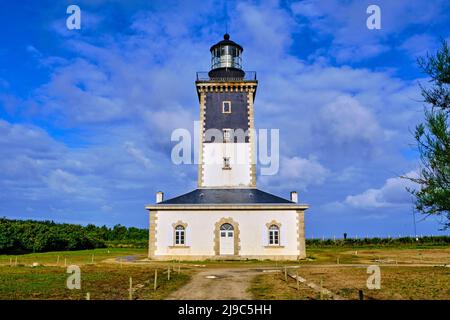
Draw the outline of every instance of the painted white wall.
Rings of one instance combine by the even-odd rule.
[[[208,187],[215,187],[250,186],[251,182],[251,160],[250,151],[251,153],[250,143],[203,143],[203,186]],[[223,170],[223,157],[230,157],[230,162],[231,170]]]
[[[248,211],[157,211],[156,240],[156,255],[214,255],[214,235],[215,223],[221,219],[230,217],[239,224],[241,249],[239,253],[241,256],[250,255],[298,255],[297,211],[293,210],[278,211],[274,210]],[[189,249],[174,249],[169,247],[174,246],[173,239],[173,228],[172,224],[178,221],[187,222],[186,235],[186,245]],[[269,249],[264,247],[268,245],[268,230],[266,224],[273,220],[281,223],[280,236],[281,244],[284,248]]]

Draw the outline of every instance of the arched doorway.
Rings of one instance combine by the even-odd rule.
[[[234,253],[234,228],[231,224],[227,223],[225,223],[220,226],[220,255],[233,255]]]

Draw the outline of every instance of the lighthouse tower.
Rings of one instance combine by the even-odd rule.
[[[225,34],[223,40],[215,44],[210,48],[211,56],[211,70],[207,73],[197,73],[196,85],[200,106],[200,149],[198,175],[198,188],[256,188],[256,181],[254,119],[253,104],[258,83],[254,72],[244,72],[242,68],[242,56],[243,48],[238,44],[230,40],[230,36]]]

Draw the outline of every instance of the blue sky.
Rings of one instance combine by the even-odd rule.
[[[146,227],[149,221],[143,205],[154,202],[155,191],[163,190],[168,198],[196,188],[196,165],[172,165],[170,133],[176,128],[192,129],[199,112],[194,83],[195,72],[209,70],[209,47],[222,38],[227,20],[230,37],[244,47],[244,69],[257,71],[260,83],[255,103],[256,128],[280,128],[281,165],[279,175],[258,177],[259,188],[287,198],[290,190],[297,190],[301,201],[310,204],[306,220],[307,236],[373,235],[409,235],[413,233],[411,196],[404,190],[407,185],[398,175],[413,174],[419,168],[411,131],[422,119],[423,110],[418,83],[428,81],[416,66],[415,58],[437,50],[440,38],[450,39],[450,3],[446,1],[239,1],[151,1],[91,1],[2,1],[0,15],[0,204],[0,215],[12,218],[51,219],[57,221]],[[81,7],[81,30],[67,30],[66,9],[71,3]],[[441,234],[439,219],[418,217],[417,234]],[[381,9],[381,30],[369,30],[366,26],[368,4],[378,4]]]

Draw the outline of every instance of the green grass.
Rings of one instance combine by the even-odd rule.
[[[84,299],[89,291],[92,300],[124,300],[129,299],[129,278],[132,277],[134,291],[132,299],[162,299],[175,290],[189,281],[191,276],[189,271],[184,270],[179,274],[175,272],[171,273],[171,279],[167,280],[167,270],[160,268],[151,268],[147,266],[135,265],[125,265],[121,267],[116,264],[101,264],[97,265],[87,265],[81,266],[81,290],[69,290],[66,286],[66,282],[69,275],[64,267],[0,267],[0,299],[51,299],[77,300]],[[153,290],[154,270],[158,269],[157,291]]]
[[[359,285],[364,285],[367,275],[362,268],[327,267],[326,264],[336,264],[338,257],[341,264],[375,264],[376,259],[395,261],[399,265],[390,267],[383,275],[386,291],[371,293],[373,299],[445,298],[448,291],[449,268],[428,267],[401,269],[401,264],[411,263],[430,264],[450,264],[450,248],[432,246],[408,247],[402,246],[397,248],[389,247],[376,248],[363,246],[364,247],[347,247],[307,248],[308,259],[300,261],[243,260],[239,261],[181,261],[182,272],[178,275],[175,271],[170,281],[167,280],[167,267],[172,264],[177,271],[178,263],[158,261],[140,263],[117,263],[116,257],[132,256],[136,255],[140,258],[146,258],[147,249],[123,248],[112,248],[76,251],[53,252],[18,255],[0,255],[0,299],[84,299],[88,291],[93,299],[128,299],[129,276],[133,277],[133,284],[142,286],[134,294],[135,299],[162,299],[189,281],[192,274],[207,268],[258,267],[275,267],[299,265],[304,272],[303,276],[309,280],[317,280],[321,272],[326,278],[326,285],[333,291],[349,298],[354,298]],[[291,281],[286,285],[279,275],[265,274],[255,278],[251,291],[257,299],[317,299],[317,294],[305,287],[297,293],[295,282]],[[65,258],[67,265],[74,264],[80,266],[82,274],[82,290],[68,290],[66,286],[67,274],[63,264]],[[154,270],[158,268],[158,290],[153,291]],[[14,264],[17,256],[19,266],[10,266],[10,261]],[[39,263],[39,267],[30,267],[35,262]],[[317,274],[317,268],[324,269]],[[59,265],[55,264],[59,255]],[[91,264],[93,254],[95,263]]]
[[[125,248],[108,248],[102,249],[40,253],[18,255],[0,255],[0,299],[85,299],[86,293],[90,293],[91,299],[114,300],[129,299],[129,278],[132,277],[134,287],[139,286],[134,292],[133,299],[162,299],[175,290],[189,281],[193,271],[182,268],[182,273],[172,272],[170,281],[167,277],[167,271],[168,263],[148,264],[118,263],[116,258],[136,255],[140,258],[146,258],[147,249]],[[68,275],[64,266],[64,258],[67,266],[72,264],[80,266],[81,272],[81,290],[70,290],[65,287]],[[153,291],[154,269],[158,270],[157,290]],[[34,262],[38,263],[39,267],[31,267]],[[18,260],[17,266],[14,265],[16,256]],[[94,263],[91,262],[94,254]],[[59,255],[59,264],[56,263]],[[11,261],[14,266],[9,266]]]
[[[101,249],[84,250],[74,251],[62,251],[39,253],[35,253],[19,255],[0,255],[0,265],[10,265],[10,262],[15,263],[16,257],[18,265],[30,265],[36,262],[40,264],[44,264],[57,265],[58,257],[59,255],[59,266],[63,266],[66,258],[67,265],[74,264],[80,265],[92,263],[92,256],[94,256],[94,262],[98,262],[102,260],[123,256],[136,255],[147,255],[147,249],[143,248],[103,248]]]

